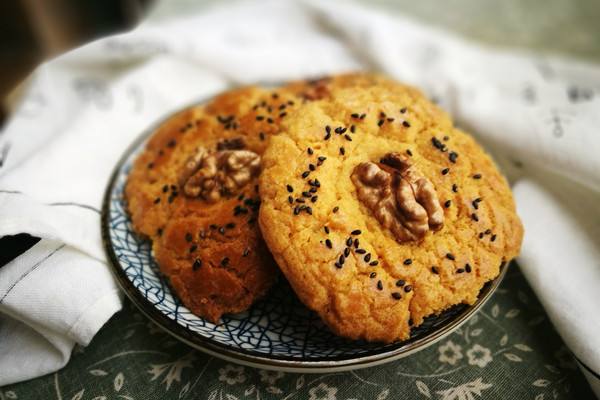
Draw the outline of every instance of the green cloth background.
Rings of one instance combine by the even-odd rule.
[[[517,265],[513,264],[500,288],[480,312],[459,329],[439,342],[408,358],[377,367],[349,372],[318,375],[270,372],[234,365],[193,350],[161,331],[126,302],[124,310],[114,316],[86,348],[76,347],[68,365],[59,372],[33,380],[0,388],[0,399],[59,399],[72,400],[95,399],[207,399],[211,400],[306,399],[312,400],[355,399],[439,399],[448,400],[497,399],[593,399],[593,394],[571,355],[553,328],[544,311],[524,279]],[[369,2],[372,6],[406,14],[435,25],[454,30],[467,37],[503,47],[523,47],[542,52],[558,53],[600,62],[600,2],[593,0],[568,1],[558,0],[446,0],[376,0]],[[189,13],[216,1],[175,0],[158,3],[149,18],[156,20],[174,15],[183,11]]]

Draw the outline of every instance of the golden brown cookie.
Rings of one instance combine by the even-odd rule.
[[[196,314],[215,322],[222,314],[242,311],[249,307],[255,299],[264,294],[276,279],[277,269],[263,241],[256,222],[259,203],[257,188],[257,177],[260,170],[260,159],[269,137],[279,132],[279,125],[291,111],[310,101],[326,97],[333,86],[346,87],[354,83],[364,85],[373,80],[363,75],[347,75],[333,79],[327,78],[292,83],[285,87],[270,90],[252,87],[233,90],[220,95],[208,103],[187,109],[173,116],[159,126],[136,161],[128,179],[125,193],[134,231],[153,240],[153,252],[161,270],[185,305]]]
[[[334,332],[349,338],[389,342],[409,338],[410,327],[421,324],[424,318],[460,303],[474,303],[483,284],[498,275],[500,264],[514,258],[519,250],[523,232],[508,185],[490,158],[471,136],[455,128],[450,118],[413,88],[380,78],[374,84],[357,87],[333,88],[327,99],[311,102],[291,113],[281,125],[281,134],[272,138],[263,157],[263,171],[259,180],[261,203],[259,221],[262,233],[275,259],[301,300],[318,313]]]

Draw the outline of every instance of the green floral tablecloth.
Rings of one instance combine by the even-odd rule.
[[[0,399],[62,399],[66,400],[151,399],[251,400],[274,399],[346,400],[421,399],[463,400],[484,399],[587,399],[594,397],[571,355],[558,336],[516,265],[512,265],[503,283],[484,308],[459,329],[439,342],[408,358],[376,367],[349,372],[314,375],[274,372],[238,366],[198,352],[179,342],[150,322],[128,303],[123,311],[114,316],[86,348],[77,347],[69,364],[57,373],[27,382],[0,388]]]

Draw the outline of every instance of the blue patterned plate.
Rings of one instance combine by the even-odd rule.
[[[296,372],[326,372],[355,369],[385,363],[405,356],[427,347],[451,332],[479,309],[495,290],[505,274],[507,267],[502,268],[500,275],[482,288],[477,302],[473,306],[457,305],[437,316],[430,317],[420,326],[412,330],[411,337],[407,341],[390,344],[371,343],[346,340],[331,333],[316,314],[307,309],[298,299],[283,278],[266,296],[244,313],[224,316],[219,324],[214,324],[192,314],[172,292],[160,274],[159,269],[152,256],[150,243],[134,234],[126,209],[123,193],[126,179],[136,156],[143,148],[149,135],[154,131],[154,126],[140,137],[126,152],[116,167],[105,194],[102,213],[102,231],[104,243],[116,280],[133,303],[149,318],[165,330],[189,345],[207,353],[230,361],[255,367]]]

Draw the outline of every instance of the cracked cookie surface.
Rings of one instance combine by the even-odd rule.
[[[489,157],[471,136],[455,128],[450,118],[413,88],[381,78],[371,84],[352,88],[334,88],[327,99],[314,101],[291,113],[281,126],[281,133],[272,138],[262,158],[263,171],[259,179],[261,202],[259,223],[267,244],[279,266],[302,301],[319,315],[335,333],[349,338],[389,342],[409,338],[411,325],[420,325],[426,316],[438,313],[458,303],[474,303],[482,286],[498,275],[500,265],[518,255],[523,233],[508,184]],[[391,153],[403,155],[414,171],[414,178],[402,180],[395,198],[389,193],[371,201],[364,195],[362,202],[353,174],[357,167],[374,165]],[[417,221],[425,222],[425,231],[407,225],[406,211],[416,211]],[[397,235],[389,222],[395,211],[398,225],[417,235]],[[384,193],[376,186],[378,181],[375,170],[364,172],[368,184],[378,193]],[[381,199],[386,199],[390,213],[378,214],[368,204],[382,204]],[[390,179],[382,175],[379,180],[386,183]],[[416,210],[418,200],[425,210]]]

